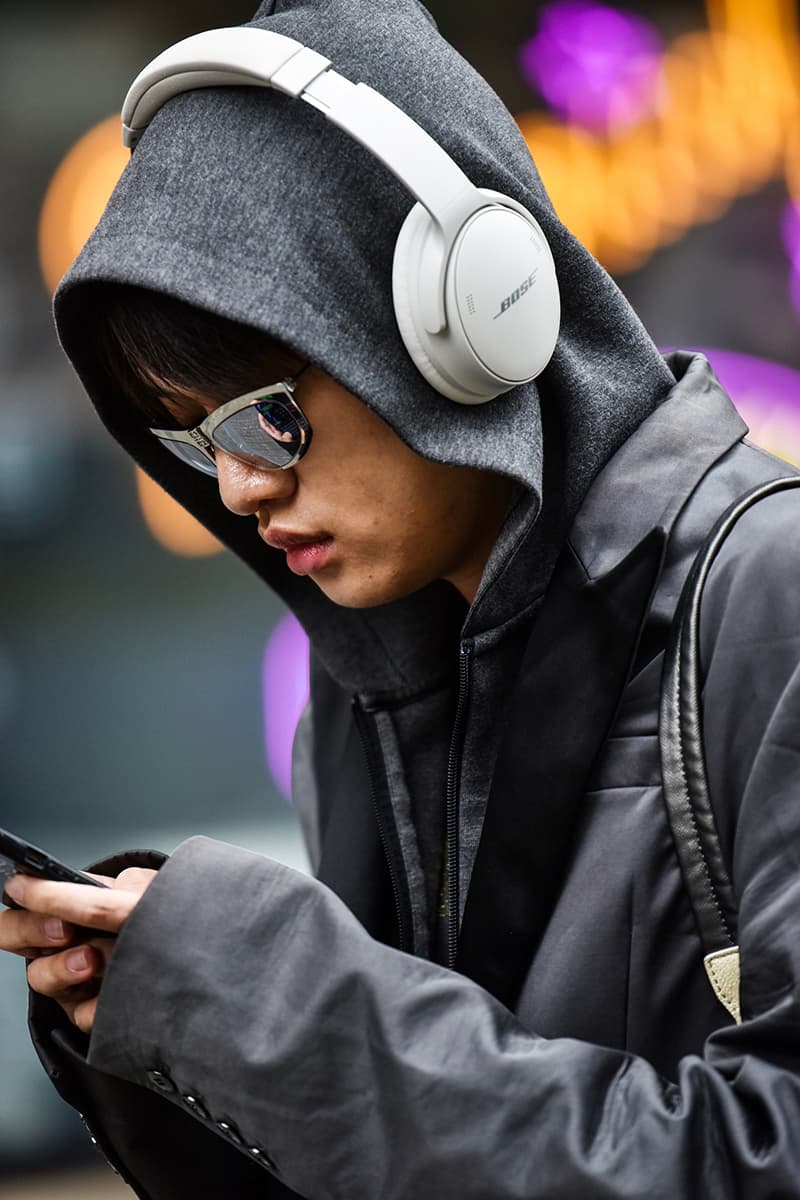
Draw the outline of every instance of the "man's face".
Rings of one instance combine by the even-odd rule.
[[[401,598],[438,579],[449,579],[470,602],[510,503],[513,485],[506,478],[492,473],[430,462],[409,449],[384,421],[323,372],[311,366],[298,379],[295,398],[310,422],[314,437],[305,458],[288,470],[259,469],[216,450],[219,488],[222,501],[235,514],[256,518],[263,540],[286,554],[288,567],[299,574],[307,574],[333,602],[348,607],[368,607]],[[183,426],[195,425],[218,406],[197,396],[184,402],[167,405]]]

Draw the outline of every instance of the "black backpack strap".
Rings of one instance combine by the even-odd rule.
[[[704,963],[716,995],[736,1021],[741,1020],[739,1005],[739,966],[737,905],[727,865],[723,855],[710,798],[703,745],[702,711],[700,701],[699,640],[700,602],[705,581],[722,544],[741,516],[759,500],[791,487],[800,487],[800,477],[785,477],[760,485],[735,501],[719,519],[692,565],[679,601],[665,653],[660,700],[659,741],[663,787],[670,826],[704,952]]]

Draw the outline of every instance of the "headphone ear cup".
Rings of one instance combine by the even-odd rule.
[[[397,240],[393,269],[393,289],[396,318],[403,342],[416,366],[434,388],[458,403],[481,404],[540,374],[555,350],[560,321],[560,298],[553,257],[540,225],[522,205],[498,193],[481,188],[488,202],[470,217],[451,244],[446,246],[440,229],[423,206],[417,203],[405,220]],[[436,293],[442,287],[447,326],[439,333],[430,333]]]
[[[396,243],[393,265],[393,296],[396,321],[405,347],[416,367],[433,388],[450,399],[462,403],[480,402],[481,398],[471,396],[437,368],[427,350],[430,338],[422,323],[419,298],[420,276],[419,264],[427,250],[429,256],[427,262],[429,279],[425,281],[431,288],[438,285],[443,246],[440,237],[438,257],[431,243],[435,240],[434,224],[428,212],[420,203],[416,203],[404,221]],[[439,259],[434,265],[432,258]]]

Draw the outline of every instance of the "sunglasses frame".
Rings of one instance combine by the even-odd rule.
[[[150,428],[149,432],[160,440],[179,442],[192,446],[216,469],[216,461],[214,453],[214,433],[225,420],[248,407],[277,394],[282,394],[288,407],[297,419],[301,435],[299,448],[291,460],[281,465],[270,463],[265,457],[263,470],[286,470],[296,465],[306,452],[311,442],[312,430],[309,422],[293,395],[300,372],[295,376],[287,377],[280,382],[259,388],[223,403],[198,425],[188,430],[169,430]],[[217,448],[250,466],[254,465],[250,458],[242,458],[221,446]],[[199,465],[194,468],[203,471]]]

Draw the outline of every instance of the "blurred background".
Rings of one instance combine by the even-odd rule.
[[[118,109],[131,78],[164,46],[200,29],[247,20],[256,0],[142,0],[134,7],[91,0],[39,0],[34,6],[4,1],[0,9],[0,75],[4,89],[0,207],[0,549],[3,593],[0,633],[0,822],[77,864],[133,844],[168,850],[196,831],[250,846],[301,867],[305,861],[287,795],[289,744],[306,685],[306,651],[297,626],[255,579],[137,473],[102,431],[54,340],[49,293],[93,226],[127,158],[119,144]],[[518,119],[560,214],[618,281],[660,345],[704,348],[748,421],[755,441],[800,463],[800,49],[796,0],[658,0],[614,6],[581,0],[429,1],[442,32],[490,81]],[[82,1174],[97,1160],[75,1115],[58,1101],[35,1061],[25,1030],[25,986],[21,963],[0,955],[0,1196],[112,1196],[113,1179]],[[65,1172],[62,1186],[41,1172]]]

